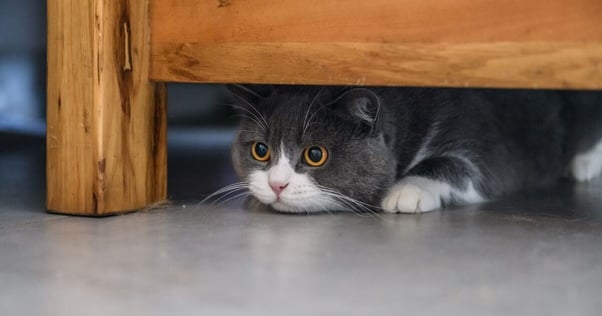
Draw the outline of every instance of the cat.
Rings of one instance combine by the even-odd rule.
[[[232,147],[232,161],[237,174],[243,181],[232,188],[249,190],[253,197],[276,211],[293,213],[347,210],[358,211],[382,211],[390,213],[421,213],[453,205],[477,203],[496,199],[514,191],[549,185],[568,175],[579,181],[588,181],[602,172],[602,94],[593,92],[522,91],[518,90],[308,86],[261,86],[229,85],[229,89],[237,101],[235,107],[242,117]]]

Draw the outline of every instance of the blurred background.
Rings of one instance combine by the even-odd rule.
[[[0,196],[4,200],[13,195],[6,192],[21,180],[7,181],[11,177],[17,177],[14,171],[19,170],[29,188],[44,197],[45,130],[46,64],[46,0],[0,0]],[[222,85],[178,84],[168,84],[169,158],[169,197],[176,200],[198,199],[218,187],[235,181],[228,160],[228,150],[232,136],[233,127],[236,121],[229,105],[231,101],[227,92]],[[214,176],[207,173],[215,170]],[[207,164],[215,164],[210,169]],[[172,164],[180,167],[171,168]]]
[[[0,128],[4,132],[9,131],[42,133],[44,128],[45,74],[45,60],[46,38],[45,34],[46,16],[46,1],[34,0],[14,1],[0,0]]]

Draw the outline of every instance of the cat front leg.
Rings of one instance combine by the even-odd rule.
[[[450,157],[439,157],[425,160],[412,169],[405,176],[389,189],[381,205],[384,211],[390,213],[417,213],[428,212],[452,204],[464,204],[481,202],[485,200],[482,195],[475,188],[475,184],[480,177],[480,173],[474,164],[467,159]]]

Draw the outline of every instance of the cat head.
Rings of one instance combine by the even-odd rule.
[[[381,197],[394,180],[395,160],[386,143],[382,130],[380,98],[371,90],[364,88],[281,86],[235,86],[228,87],[238,101],[235,106],[242,118],[232,148],[232,159],[236,172],[248,185],[249,189],[255,198],[276,210],[284,212],[311,212],[345,210],[366,210],[367,205],[378,205]]]

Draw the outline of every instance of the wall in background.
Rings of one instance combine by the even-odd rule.
[[[33,129],[39,132],[43,131],[43,126],[45,95],[44,91],[45,83],[45,55],[46,39],[45,35],[46,15],[46,2],[41,0],[23,0],[17,1],[1,0],[0,5],[0,128],[11,129]]]
[[[46,42],[46,0],[0,0],[0,131],[16,131],[43,134],[45,130]],[[170,125],[203,126],[230,126],[235,120],[228,104],[232,102],[222,85],[214,85],[168,84],[168,111]]]

